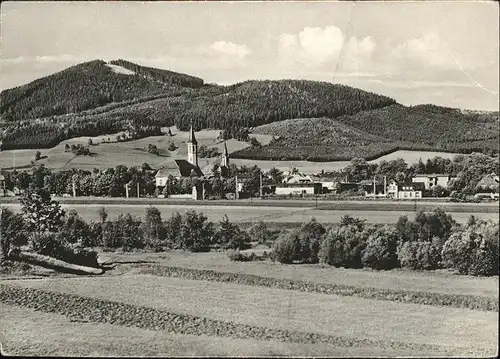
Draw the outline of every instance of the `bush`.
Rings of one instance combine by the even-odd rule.
[[[283,232],[275,243],[273,250],[273,258],[282,263],[292,264],[295,260],[304,263],[318,263],[319,259],[319,252],[324,233],[327,232],[325,228],[313,218],[310,221],[303,224],[300,229],[296,229],[289,231]]]
[[[366,229],[362,226],[358,226],[359,223],[345,222],[350,224],[341,224],[340,226],[332,228],[327,234],[322,244],[319,256],[321,262],[338,267],[353,268],[362,268],[362,253],[366,245],[368,238],[373,230],[373,228]]]
[[[24,220],[20,214],[16,214],[8,208],[1,207],[0,236],[0,262],[8,259],[10,253],[13,248],[23,245],[27,243],[27,239],[24,232]]]
[[[403,268],[407,268],[415,270],[431,270],[438,269],[440,265],[440,257],[441,259],[439,248],[434,244],[430,242],[417,242],[414,241],[410,242],[406,242],[402,244],[398,251],[398,258],[400,263]]]
[[[153,207],[146,208],[145,222],[140,225],[140,233],[145,242],[146,246],[156,251],[161,251],[166,244],[165,242],[166,236],[166,231],[162,221],[161,214],[157,208]]]
[[[100,267],[97,260],[98,256],[97,252],[83,248],[79,245],[73,245],[63,242],[61,236],[55,234],[55,233],[46,232],[44,233],[33,234],[31,238],[32,247],[34,251],[40,254],[52,257],[63,261],[69,263],[97,268]]]
[[[277,235],[275,232],[269,230],[266,224],[262,220],[252,226],[247,231],[251,242],[256,242],[260,244],[263,244],[276,241]]]
[[[362,262],[363,266],[379,270],[389,270],[398,267],[397,249],[398,237],[396,230],[386,226],[376,230],[376,231],[369,236],[366,246],[362,253]]]
[[[90,226],[79,216],[75,210],[73,210],[68,213],[66,218],[58,234],[63,240],[63,242],[67,242],[73,244],[77,243],[84,247],[96,246],[98,243],[95,237],[92,236],[92,232]]]
[[[228,256],[231,261],[238,261],[245,262],[252,261],[261,260],[264,258],[260,258],[254,253],[246,254],[240,253],[240,251],[236,249],[237,250],[232,250],[228,252]]]
[[[499,230],[499,225],[489,222],[477,221],[453,233],[444,245],[441,253],[444,266],[448,268],[454,268],[461,274],[468,274],[478,276],[485,276],[498,275],[499,271],[499,246],[498,242]]]
[[[292,264],[296,256],[296,248],[301,245],[299,242],[300,240],[297,234],[293,231],[295,233],[289,233],[287,230],[286,232],[282,232],[279,238],[274,244],[272,253],[272,257],[273,261],[277,261],[284,264]]]
[[[226,249],[238,249],[242,250],[247,249],[251,247],[250,242],[250,237],[245,231],[241,231],[239,227],[235,224],[231,223],[226,215],[220,223],[220,226],[215,235],[215,243],[219,248]]]
[[[213,223],[207,221],[207,217],[202,213],[198,213],[191,209],[190,211],[186,212],[182,219],[182,222],[178,239],[181,241],[180,248],[194,252],[206,252],[210,251],[210,246],[212,243],[212,239],[214,232],[213,227]]]

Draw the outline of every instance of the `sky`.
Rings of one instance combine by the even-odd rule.
[[[482,110],[499,110],[499,5],[495,2],[331,2],[327,1],[305,2],[148,2],[16,2],[3,2],[1,9],[1,90],[21,85],[79,63],[96,59],[108,61],[120,58],[143,65],[186,73],[203,78],[208,83],[231,84],[251,79],[305,79],[339,83],[386,95],[405,105],[429,103],[446,106]]]

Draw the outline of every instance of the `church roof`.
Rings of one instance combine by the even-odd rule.
[[[198,177],[204,177],[203,173],[199,167],[192,164],[186,160],[180,159],[175,160],[176,167],[163,168],[159,169],[155,176],[156,178],[172,176],[189,177],[193,170]]]

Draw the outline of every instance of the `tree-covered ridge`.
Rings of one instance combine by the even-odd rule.
[[[180,129],[184,129],[188,126],[190,119],[194,119],[196,128],[214,128],[225,129],[247,127],[253,127],[277,121],[302,117],[335,117],[347,114],[353,114],[359,111],[380,108],[396,102],[392,99],[347,86],[323,82],[299,80],[257,81],[252,80],[236,84],[221,90],[220,94],[194,97],[179,105],[173,114],[175,123]]]
[[[139,75],[158,81],[172,85],[177,85],[185,87],[198,88],[204,85],[204,81],[200,78],[181,73],[160,69],[142,66],[122,59],[110,61],[110,64],[117,65],[134,72]]]
[[[350,126],[341,123],[333,119],[325,118],[308,118],[306,119],[294,119],[276,122],[260,126],[254,128],[253,133],[272,135],[276,137],[274,145],[280,145],[286,147],[291,147],[300,145],[319,146],[335,146],[340,144],[349,147],[390,141],[390,139],[385,138],[364,132]]]
[[[364,131],[394,140],[407,141],[424,144],[434,145],[440,148],[448,148],[453,149],[459,147],[461,143],[475,141],[498,140],[499,134],[499,112],[482,113],[464,113],[458,109],[454,109],[430,105],[421,105],[408,107],[396,104],[371,111],[363,111],[350,116],[340,116],[338,121]],[[498,151],[498,142],[496,148]]]
[[[373,159],[397,150],[433,150],[449,152],[470,153],[475,152],[498,153],[499,145],[499,121],[498,112],[465,112],[460,110],[430,105],[422,105],[410,107],[396,104],[369,111],[362,111],[350,116],[342,116],[335,119],[299,119],[275,122],[255,128],[253,132],[278,136],[274,141],[264,147],[255,146],[239,150],[231,155],[235,158],[270,160],[298,160],[325,161],[348,160],[354,157]]]
[[[114,102],[118,102],[162,94],[169,88],[169,84],[150,80],[138,75],[125,75],[114,72],[103,60],[95,60],[70,67],[60,72],[42,78],[25,85],[0,92],[0,113],[2,122],[12,122],[46,117],[83,111],[105,105]]]
[[[55,141],[81,136],[91,136],[125,130],[131,121],[138,119],[142,123],[148,123],[152,126],[176,126],[181,130],[187,130],[193,120],[196,131],[207,128],[226,130],[229,133],[235,133],[244,128],[254,127],[283,119],[295,118],[301,115],[317,117],[325,113],[332,115],[353,113],[361,109],[377,108],[394,102],[394,100],[345,86],[319,82],[283,80],[281,81],[249,81],[231,86],[205,85],[197,89],[174,86],[163,89],[162,93],[115,103],[105,104],[101,106],[76,113],[46,117],[38,120],[39,124],[46,124],[50,131],[45,131],[44,138],[39,138],[31,121],[4,123],[2,135],[3,144],[1,149],[51,147]],[[129,78],[138,76],[116,75]]]

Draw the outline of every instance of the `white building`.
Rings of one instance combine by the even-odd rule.
[[[320,183],[282,183],[284,184],[277,185],[275,189],[275,195],[306,195],[321,194],[322,190],[322,187]]]
[[[438,185],[446,189],[451,178],[451,176],[447,174],[417,174],[412,178],[412,182],[417,183],[423,183],[426,190],[432,189],[434,187]]]
[[[423,197],[423,192],[425,188],[423,183],[419,182],[407,183],[403,183],[399,184],[394,180],[389,183],[387,190],[387,196],[392,198],[399,199],[418,199]]]

